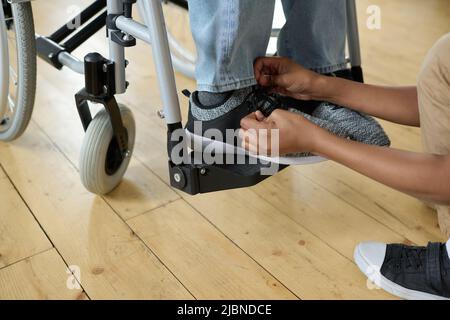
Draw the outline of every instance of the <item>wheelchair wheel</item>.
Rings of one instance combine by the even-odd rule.
[[[0,141],[11,141],[21,136],[26,129],[28,125],[32,115],[35,97],[36,85],[36,56],[35,35],[32,8],[30,2],[18,3],[9,5],[4,1],[2,1],[2,8],[3,12],[0,16],[5,16],[5,19],[0,19],[0,39],[1,43],[0,62],[2,71],[0,74]]]
[[[100,195],[106,194],[110,192],[119,185],[128,167],[134,147],[135,139],[135,122],[131,110],[120,104],[120,109],[124,126],[128,134],[129,153],[123,160],[120,154],[119,148],[116,141],[113,137],[113,131],[109,115],[104,109],[97,113],[87,129],[81,151],[80,162],[80,172],[81,180],[86,189],[93,193]]]

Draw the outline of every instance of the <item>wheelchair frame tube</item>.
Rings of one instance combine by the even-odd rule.
[[[347,0],[347,15],[348,43],[351,63],[352,67],[360,67],[362,64],[361,52],[360,45],[358,23],[356,5],[355,0]]]
[[[80,74],[84,74],[84,62],[79,60],[74,56],[67,52],[63,52],[59,54],[58,59],[61,64],[67,67],[73,71]]]
[[[8,107],[9,84],[9,52],[7,34],[7,27],[5,22],[5,18],[3,6],[0,9],[0,57],[1,61],[0,62],[2,66],[8,66],[1,68],[0,81],[0,118],[2,118],[6,111]]]
[[[153,57],[158,78],[159,87],[163,104],[164,115],[167,125],[180,124],[182,120],[181,113],[177,91],[174,72],[169,45],[164,17],[162,8],[162,4],[160,0],[138,0],[142,9],[141,13],[148,28],[149,35],[152,45]]]
[[[64,47],[67,52],[71,53],[84,43],[88,39],[92,37],[93,35],[104,27],[107,16],[106,10],[101,13],[101,14],[96,17],[89,23],[84,26],[78,31],[70,38],[62,43],[61,42],[61,46]]]
[[[76,31],[76,29],[72,27],[69,27],[69,25],[74,26],[76,23],[78,18],[80,19],[80,24],[82,25],[89,21],[92,17],[104,9],[106,5],[106,0],[97,0],[94,2],[84,10],[80,13],[79,17],[73,19],[71,23],[67,23],[56,31],[48,37],[54,42],[59,43],[68,37]]]
[[[138,39],[143,41],[150,45],[152,44],[150,37],[150,33],[146,25],[144,25],[132,19],[127,18],[123,16],[121,16],[116,19],[116,25],[118,29],[131,35]],[[176,70],[187,76],[191,78],[195,78],[195,63],[189,53],[185,52],[181,52],[181,47],[180,50],[178,50],[182,57],[183,58],[179,58],[176,54],[171,54],[173,65]],[[171,36],[169,32],[168,37],[169,42],[174,50],[176,45],[180,46]]]
[[[126,82],[125,65],[125,51],[124,47],[118,44],[111,40],[111,31],[108,38],[109,46],[109,50],[110,60],[115,63],[115,88],[117,94],[122,94],[126,92],[126,88],[127,86]],[[122,0],[107,0],[107,14],[123,14],[124,9]]]
[[[116,23],[118,28],[143,41],[151,45],[153,53],[153,57],[162,101],[165,121],[169,125],[176,124],[180,124],[182,120],[174,72],[172,59],[161,1],[159,0],[138,0],[138,7],[145,24],[145,26],[133,20],[123,17],[118,17]],[[182,61],[177,61],[180,65]]]

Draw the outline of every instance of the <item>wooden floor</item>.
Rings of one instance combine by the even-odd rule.
[[[380,290],[369,290],[365,279],[352,260],[355,244],[365,240],[423,244],[427,242],[445,240],[438,230],[436,215],[419,201],[387,188],[334,163],[291,168],[253,188],[191,197],[169,188],[166,160],[164,123],[155,115],[161,106],[150,49],[140,45],[128,51],[130,92],[119,99],[133,109],[138,127],[136,151],[125,180],[116,191],[106,197],[97,197],[84,190],[78,175],[78,159],[83,135],[74,104],[73,94],[82,87],[83,78],[68,71],[58,72],[39,61],[38,92],[33,121],[24,137],[11,144],[0,143],[0,298],[5,299],[345,299],[389,299],[394,298]],[[358,0],[366,81],[382,84],[413,84],[427,50],[439,37],[450,30],[450,3],[446,0]],[[47,34],[69,17],[68,4],[84,4],[90,1],[68,0],[34,1],[37,32]],[[420,150],[419,130],[384,124],[396,148]],[[382,30],[372,31],[365,27],[366,11],[369,4],[378,4],[382,11]],[[94,50],[105,52],[103,33],[99,34],[77,53],[81,55]],[[177,74],[178,88],[195,89],[195,82]],[[77,280],[66,269],[71,265]],[[187,101],[181,97],[185,114]]]

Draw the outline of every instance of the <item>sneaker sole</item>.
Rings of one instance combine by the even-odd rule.
[[[250,157],[259,159],[263,161],[277,164],[286,165],[305,165],[318,163],[322,162],[327,161],[327,159],[319,156],[299,157],[271,157],[259,155],[255,155],[250,153],[243,148],[222,142],[210,139],[202,136],[196,135],[192,133],[186,129],[187,142],[188,142],[190,146],[195,145],[212,148],[211,149],[222,154],[231,154],[246,155]]]
[[[379,270],[378,270],[380,266],[372,266],[369,261],[366,260],[361,253],[358,246],[357,246],[354,253],[354,259],[357,266],[358,266],[362,273],[364,273],[368,279],[376,277],[375,285],[376,285],[392,295],[399,297],[406,300],[450,300],[443,297],[430,294],[405,288],[395,283],[383,276]]]

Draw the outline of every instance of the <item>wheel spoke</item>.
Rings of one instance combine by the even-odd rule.
[[[11,65],[9,69],[10,73],[10,78],[11,76],[14,80],[14,85],[17,86],[17,81],[18,77],[16,72],[12,66]]]
[[[8,40],[15,43],[16,41],[15,37],[15,33],[13,32],[8,32]]]
[[[10,51],[10,64],[9,68],[10,82],[10,92],[8,96],[8,110],[3,120],[3,122],[7,121],[14,115],[16,107],[15,100],[15,96],[18,85],[18,74],[16,70],[17,65],[16,61],[17,55],[17,43],[16,38],[15,27],[13,23],[9,28],[9,32],[7,33]]]
[[[8,97],[8,106],[11,113],[13,113],[15,108],[15,104],[13,99],[10,94]]]

